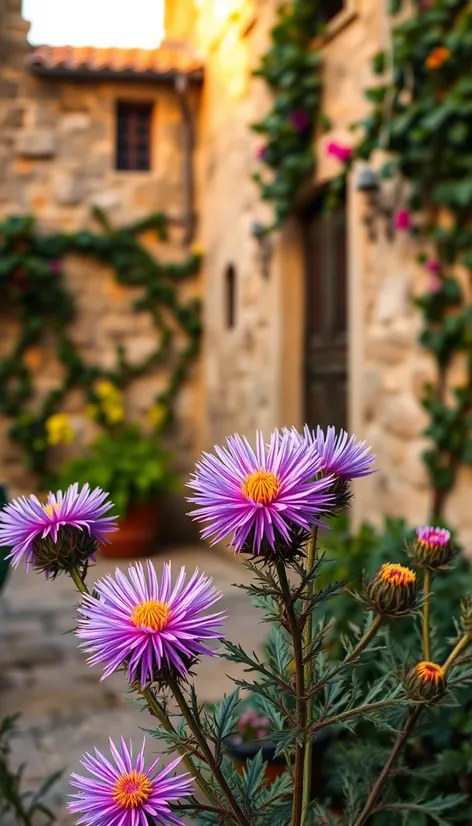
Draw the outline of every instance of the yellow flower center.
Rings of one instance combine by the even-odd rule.
[[[152,791],[152,784],[148,777],[144,773],[134,770],[121,776],[114,786],[113,800],[119,805],[127,809],[132,809],[136,808],[148,799]]]
[[[161,631],[166,625],[170,616],[170,607],[165,603],[150,599],[140,604],[134,609],[131,618],[132,621],[137,627],[144,626],[155,631]]]
[[[422,661],[415,667],[416,675],[422,680],[426,682],[434,682],[436,686],[437,684],[444,679],[444,671],[442,667],[435,663],[427,661]]]
[[[243,482],[241,488],[243,495],[247,498],[252,500],[257,503],[267,505],[271,503],[276,497],[280,489],[280,483],[277,477],[271,472],[264,470],[258,470],[247,477]]]
[[[400,564],[388,563],[381,566],[379,573],[379,577],[381,580],[390,584],[402,586],[413,584],[416,580],[416,574],[410,569]]]
[[[52,504],[47,504],[42,506],[45,512],[49,517],[53,517],[54,515],[54,510],[58,511],[59,510],[59,506],[57,503],[56,505]]]

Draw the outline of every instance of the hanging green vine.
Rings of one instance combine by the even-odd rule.
[[[319,51],[313,49],[313,38],[324,30],[317,0],[296,0],[292,3],[282,5],[277,11],[278,21],[271,31],[271,44],[254,75],[265,80],[274,99],[273,108],[263,119],[252,125],[254,130],[265,137],[265,143],[258,149],[258,158],[266,167],[267,173],[256,172],[253,178],[259,188],[262,200],[273,203],[274,221],[264,229],[267,233],[280,227],[292,211],[302,183],[314,165],[313,135],[316,124],[322,120],[320,113],[321,85],[321,57]]]
[[[458,471],[462,464],[472,465],[472,306],[470,300],[470,277],[472,269],[472,81],[469,58],[472,50],[472,11],[467,0],[418,0],[409,16],[393,27],[391,55],[377,54],[372,67],[379,76],[388,78],[367,93],[374,105],[371,115],[363,122],[364,136],[355,153],[358,158],[368,159],[379,146],[392,155],[380,174],[385,178],[394,176],[409,184],[409,197],[396,217],[397,231],[412,231],[428,250],[417,259],[425,268],[429,282],[424,294],[416,300],[424,318],[420,341],[435,359],[437,379],[425,387],[423,405],[430,419],[425,435],[431,440],[431,446],[423,455],[433,488],[432,516],[441,517],[447,497],[454,487]],[[458,359],[463,361],[463,379],[453,387],[452,369],[457,367]],[[390,11],[395,15],[403,10],[403,0],[394,0]],[[469,273],[469,282],[461,276],[460,268]]]
[[[198,353],[201,329],[200,308],[197,299],[181,304],[178,293],[178,283],[198,272],[201,254],[194,252],[181,265],[159,263],[140,242],[139,235],[153,229],[160,240],[167,238],[167,222],[164,215],[156,214],[147,219],[119,229],[112,228],[103,212],[95,208],[94,215],[101,228],[101,233],[83,231],[73,234],[42,234],[37,232],[33,217],[11,217],[0,224],[0,299],[3,312],[15,313],[20,323],[20,330],[11,352],[0,360],[0,413],[11,419],[10,437],[24,449],[27,466],[44,480],[47,476],[48,424],[72,389],[81,388],[89,404],[97,403],[96,381],[104,378],[122,391],[133,381],[161,364],[172,363],[167,386],[156,398],[156,403],[171,417],[173,403],[192,361]],[[136,312],[150,312],[156,332],[156,347],[141,363],[130,364],[123,346],[116,347],[116,366],[111,371],[86,363],[67,330],[76,313],[73,297],[68,291],[60,260],[66,253],[80,253],[112,266],[119,284],[142,288],[141,294],[132,305]],[[54,335],[57,358],[64,368],[64,380],[46,395],[38,408],[34,398],[35,380],[26,358],[29,348],[40,343],[45,330]],[[175,352],[173,344],[176,328],[186,335],[187,343],[181,352]],[[52,423],[61,424],[57,416]]]

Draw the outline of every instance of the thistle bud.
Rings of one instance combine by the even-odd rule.
[[[428,526],[417,528],[416,541],[409,550],[410,557],[417,564],[427,568],[432,571],[436,571],[447,567],[454,557],[455,552],[451,544],[451,535],[449,531],[443,528]]]
[[[365,591],[366,600],[375,612],[390,618],[400,617],[410,613],[415,605],[417,592],[416,576],[414,572],[401,564],[388,563],[381,566],[380,570],[367,583]]]
[[[446,678],[443,668],[439,665],[435,663],[427,661],[422,661],[415,666],[409,673],[406,679],[406,690],[410,698],[415,701],[429,705],[433,705],[439,701],[444,695],[447,687]]]
[[[47,578],[55,579],[60,572],[69,572],[74,569],[78,570],[82,575],[86,572],[89,560],[94,560],[100,544],[95,537],[86,531],[66,524],[61,529],[55,542],[50,533],[44,537],[36,537],[33,544],[33,566],[36,571],[45,573]]]

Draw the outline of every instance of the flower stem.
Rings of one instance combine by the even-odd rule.
[[[304,733],[306,726],[306,707],[302,644],[301,634],[295,613],[284,563],[280,560],[277,564],[277,570],[292,637],[294,652],[296,687],[296,710],[297,728],[299,733]],[[306,744],[303,742],[295,746],[294,783],[294,789],[292,815],[292,826],[300,826],[301,822],[303,790],[304,757]]]
[[[380,615],[377,615],[366,633],[348,656],[343,660],[343,665],[350,663],[356,660],[359,655],[374,637],[376,634],[382,623],[383,619]]]
[[[164,729],[171,734],[176,734],[174,727],[166,715],[162,706],[155,696],[150,688],[139,689],[139,690],[146,702],[151,713],[157,718]],[[199,769],[193,762],[190,756],[187,755],[183,747],[176,747],[183,758],[183,762],[187,769],[193,776],[197,784],[206,797],[214,803],[218,803],[211,788],[205,780]]]
[[[429,636],[430,614],[430,601],[431,579],[431,573],[429,569],[425,567],[424,572],[424,581],[423,592],[424,594],[422,634],[423,638],[423,652],[424,660],[429,661],[430,659],[430,643]]]
[[[401,750],[405,744],[413,729],[423,708],[422,706],[417,706],[412,709],[410,709],[403,729],[399,734],[388,759],[378,779],[372,789],[365,805],[361,813],[352,826],[363,826],[366,822],[370,815],[373,807],[377,800],[380,793]]]
[[[175,699],[178,704],[190,730],[193,734],[200,748],[203,755],[222,790],[232,810],[237,823],[241,826],[251,826],[248,819],[236,800],[222,772],[220,767],[208,745],[190,709],[177,681],[174,679],[170,681],[170,686]]]
[[[471,641],[471,635],[467,633],[461,639],[457,644],[445,662],[443,666],[443,671],[446,672],[451,668],[454,662],[463,650],[468,646]]]
[[[78,590],[83,594],[89,594],[88,589],[77,568],[72,568],[69,572],[72,579]]]
[[[304,668],[304,683],[306,687],[313,682],[313,664],[309,657],[312,645],[313,629],[311,606],[316,587],[315,576],[308,585],[309,591],[305,606],[307,619],[303,633],[303,650],[306,661]],[[307,818],[311,795],[312,761],[312,744],[310,739],[305,745],[303,777],[302,810],[300,824],[304,826]],[[318,530],[318,526],[313,526],[308,544],[305,570],[307,575],[311,572],[315,563]],[[312,707],[312,697],[306,700],[306,718],[308,725],[311,725]]]

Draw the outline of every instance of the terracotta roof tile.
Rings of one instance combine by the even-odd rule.
[[[162,78],[166,76],[172,77],[177,73],[183,73],[193,76],[197,79],[202,78],[203,62],[183,44],[164,40],[160,47],[153,50],[62,46],[61,47],[41,46],[34,49],[28,56],[28,64],[31,70],[43,74],[90,74],[103,73],[109,76],[114,73],[120,76],[127,75],[132,76],[136,75]]]

